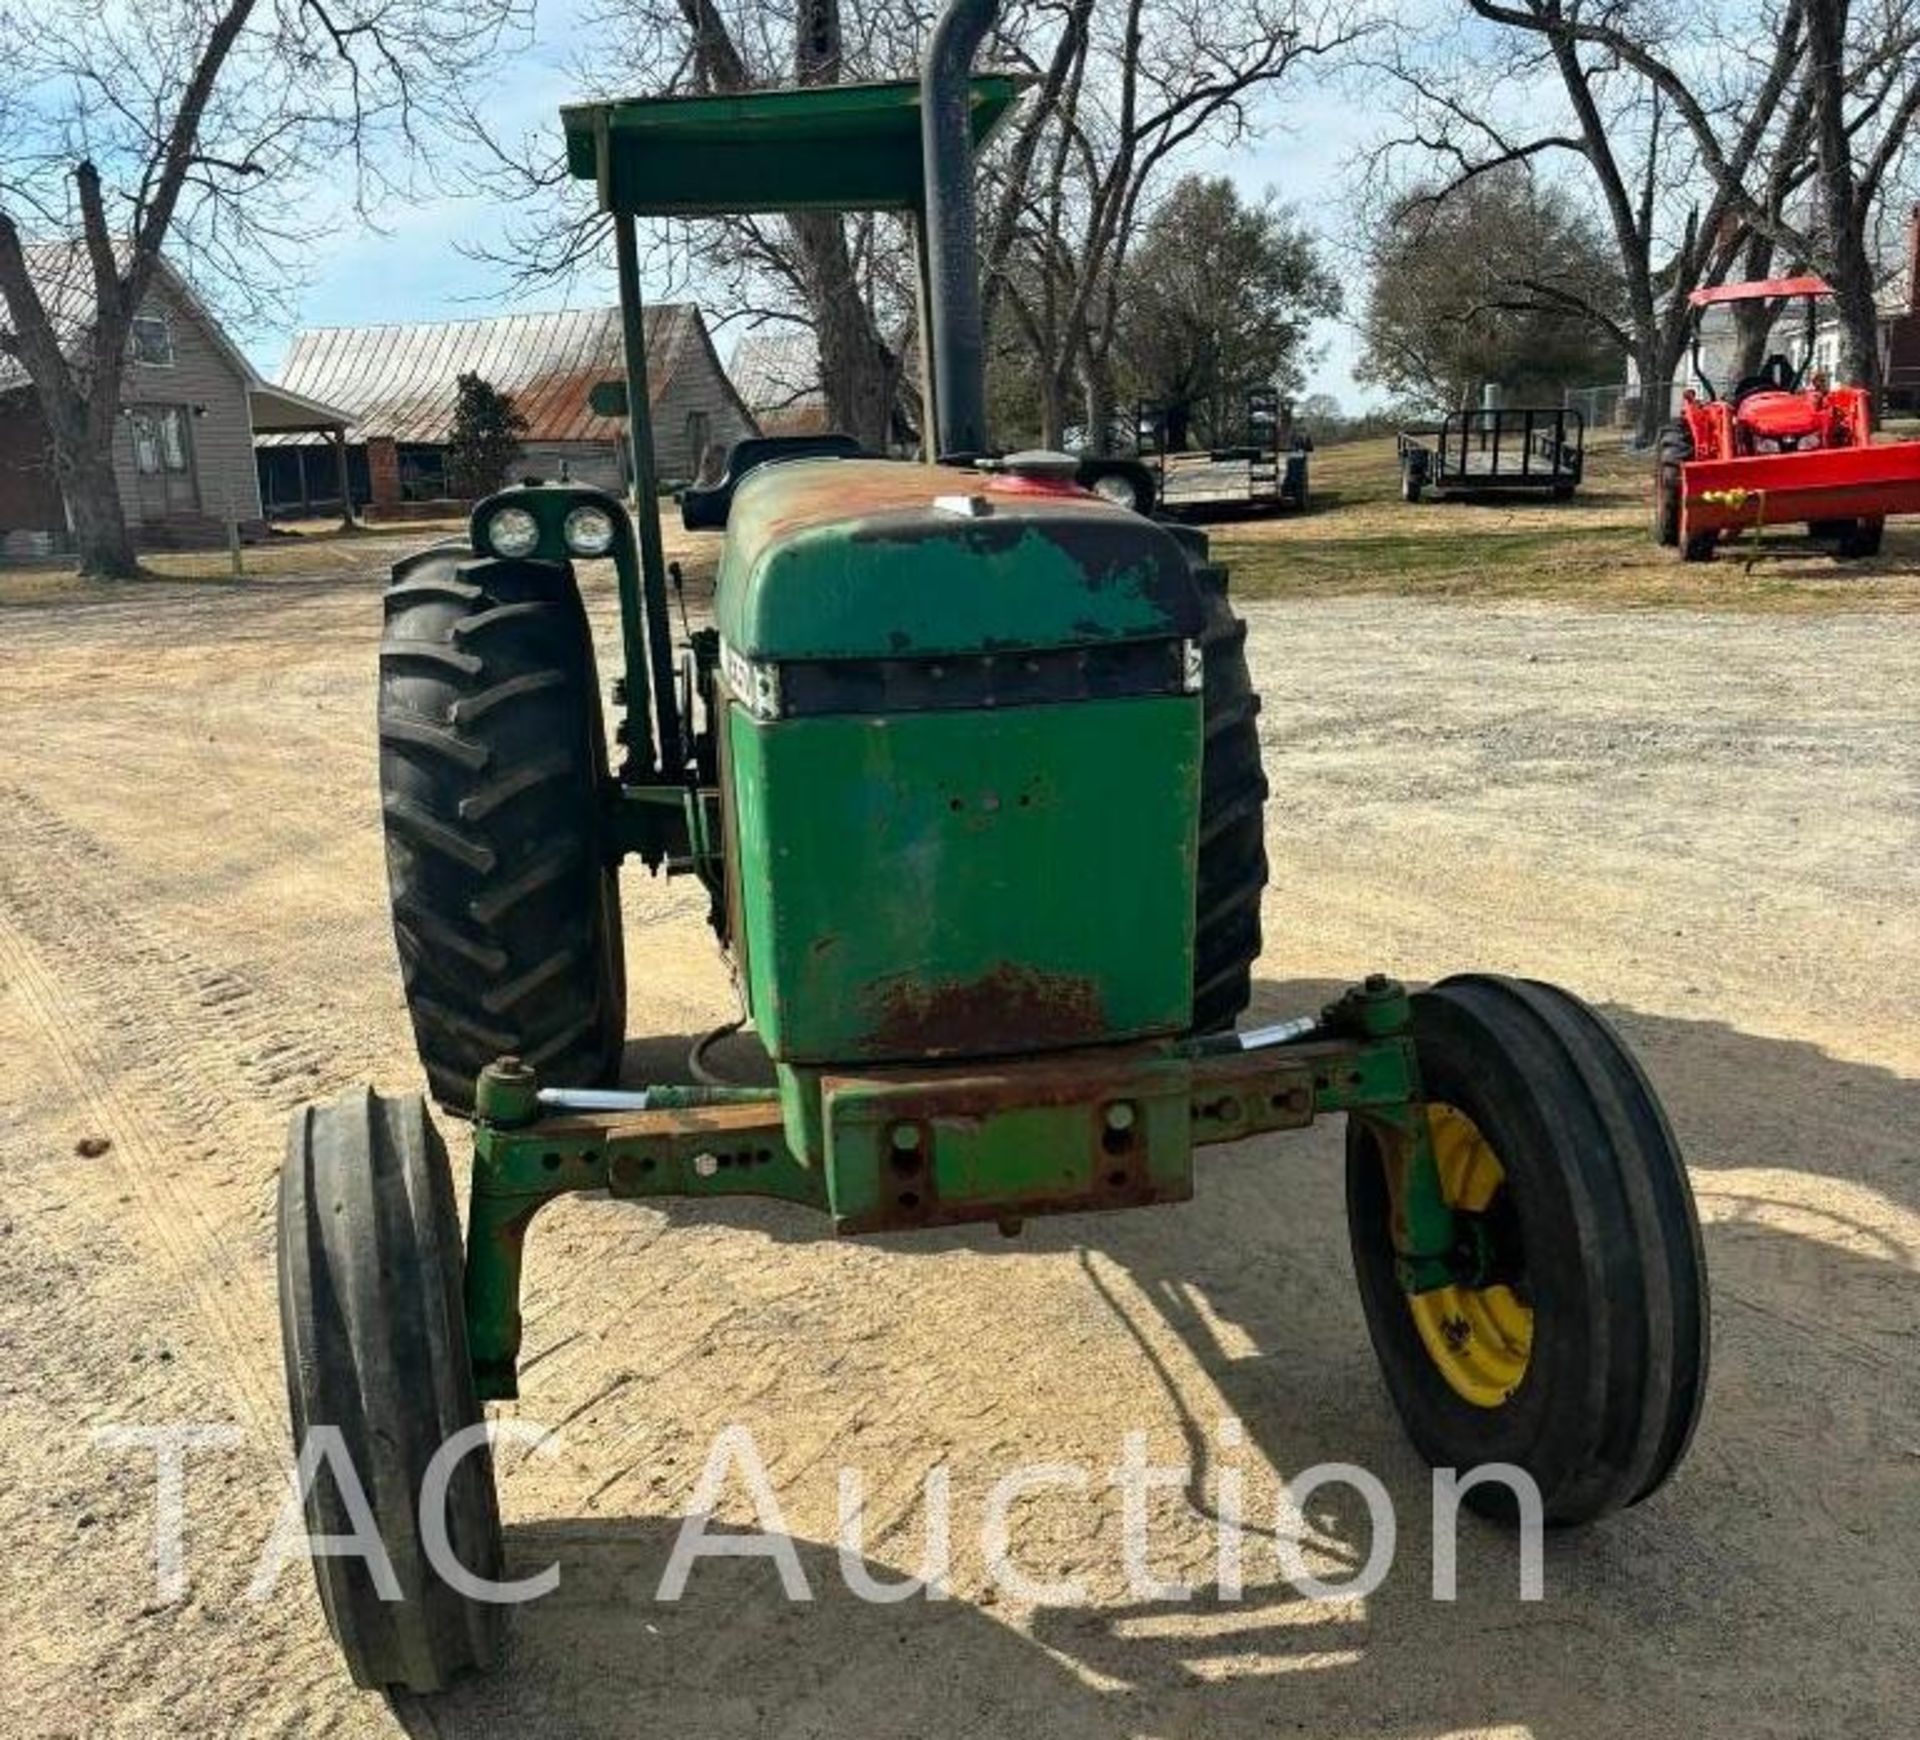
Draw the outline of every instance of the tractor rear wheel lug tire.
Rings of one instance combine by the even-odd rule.
[[[625,1034],[625,985],[617,877],[603,819],[612,792],[590,630],[568,566],[475,558],[462,546],[443,546],[397,564],[387,594],[379,689],[380,771],[392,920],[416,1042],[433,1096],[449,1110],[470,1114],[478,1073],[492,1058],[511,1051],[563,1086],[589,1086],[615,1077]]]

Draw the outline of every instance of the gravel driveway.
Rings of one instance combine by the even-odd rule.
[[[246,1590],[279,1501],[283,1427],[271,1252],[272,1191],[288,1108],[358,1079],[409,1088],[415,1077],[385,915],[370,721],[379,600],[365,579],[226,588],[171,586],[0,613],[0,1489],[1,1726],[16,1734],[895,1736],[1719,1736],[1900,1735],[1920,1693],[1920,769],[1920,642],[1909,617],[1645,615],[1354,598],[1250,607],[1273,805],[1260,1015],[1310,1008],[1331,983],[1379,967],[1421,980],[1474,966],[1558,978],[1612,1010],[1669,1100],[1706,1216],[1716,1312],[1715,1383],[1691,1461],[1651,1503],[1547,1549],[1547,1599],[1521,1605],[1506,1538],[1468,1526],[1457,1602],[1429,1599],[1427,1474],[1397,1433],[1366,1346],[1341,1227],[1337,1127],[1207,1157],[1192,1206],[992,1232],[820,1244],[798,1212],[745,1204],[702,1212],[571,1201],[543,1214],[531,1244],[524,1416],[557,1429],[551,1456],[506,1455],[503,1489],[515,1565],[561,1564],[561,1590],[520,1614],[510,1673],[433,1703],[387,1706],[344,1685],[301,1564],[261,1603]],[[1377,1471],[1400,1518],[1395,1573],[1366,1600],[1305,1601],[1282,1580],[1268,1541],[1275,1478],[1338,1459]],[[626,878],[629,951],[637,1078],[679,1067],[688,1039],[734,1012],[695,890]],[[651,1598],[708,1445],[726,1422],[751,1428],[815,1598],[790,1606],[766,1563],[703,1562],[677,1605]],[[1221,1474],[1237,1470],[1257,1506],[1240,1601],[1136,1602],[1119,1574],[1113,1466],[1129,1427],[1193,1476],[1151,1509],[1155,1574],[1212,1583]],[[874,1607],[849,1596],[834,1555],[836,1465],[863,1472],[867,1557],[891,1576],[919,1562],[923,1472],[953,1467],[953,1600]],[[101,1424],[185,1421],[230,1428],[189,1463],[186,1592],[155,1598],[152,1457],[92,1442]],[[1076,1600],[1033,1607],[987,1585],[976,1528],[987,1486],[1031,1460],[1096,1470],[1087,1492],[1037,1492],[1013,1514],[1026,1574],[1083,1582]],[[1312,1562],[1329,1578],[1368,1554],[1366,1515],[1343,1488],[1309,1506]],[[749,1518],[737,1480],[721,1516]]]

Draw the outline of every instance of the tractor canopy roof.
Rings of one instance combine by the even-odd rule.
[[[1834,294],[1826,281],[1814,274],[1795,277],[1750,281],[1694,290],[1688,297],[1690,306],[1701,308],[1717,304],[1799,297],[1826,297]]]
[[[601,209],[641,216],[704,216],[816,209],[919,209],[924,195],[920,87],[917,79],[762,90],[729,95],[651,98],[576,104],[561,109],[570,175],[597,182]],[[1000,123],[1030,78],[998,72],[970,80],[973,142],[977,149]]]

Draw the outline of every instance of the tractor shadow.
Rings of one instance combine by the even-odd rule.
[[[1662,1493],[1590,1529],[1548,1538],[1544,1602],[1520,1603],[1513,1538],[1469,1516],[1458,1526],[1459,1598],[1433,1599],[1430,1475],[1403,1439],[1374,1369],[1345,1251],[1339,1125],[1202,1155],[1195,1202],[1165,1211],[1033,1221],[1017,1242],[972,1228],[871,1242],[924,1263],[949,1253],[1056,1252],[1079,1266],[1092,1307],[1118,1322],[1184,1436],[1191,1512],[1211,1517],[1223,1416],[1240,1420],[1250,1452],[1287,1477],[1325,1461],[1359,1464],[1385,1483],[1399,1527],[1393,1574],[1365,1601],[1308,1601],[1279,1577],[1266,1528],[1249,1523],[1243,1598],[1040,1607],[1017,1625],[969,1597],[874,1606],[850,1594],[831,1543],[794,1541],[814,1599],[789,1604],[769,1564],[704,1560],[677,1605],[653,1599],[679,1525],[676,1518],[581,1516],[509,1530],[515,1571],[560,1563],[560,1592],[519,1612],[508,1672],[433,1701],[430,1725],[401,1709],[413,1733],[623,1735],[662,1717],[676,1735],[1035,1736],[1160,1733],[1450,1736],[1466,1731],[1566,1740],[1609,1734],[1742,1736],[1895,1731],[1893,1711],[1920,1696],[1920,1575],[1906,1551],[1920,1515],[1920,1081],[1725,1026],[1608,1008],[1660,1090],[1692,1168],[1705,1230],[1715,1316],[1713,1385],[1691,1457]],[[1333,1484],[1307,1507],[1334,1560],[1359,1566],[1373,1547],[1372,1521],[1355,1491]],[[817,1237],[817,1222],[776,1205],[668,1206],[670,1225],[720,1218],[779,1241]],[[1337,985],[1270,981],[1259,985],[1249,1023],[1315,1010]],[[628,1080],[682,1078],[688,1039],[631,1046]],[[743,1074],[757,1048],[743,1038],[713,1048],[710,1061]],[[901,1577],[919,1551],[916,1524],[878,1577]],[[956,1540],[975,1516],[956,1507]]]

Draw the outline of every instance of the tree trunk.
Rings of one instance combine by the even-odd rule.
[[[802,260],[820,356],[822,386],[832,427],[850,434],[875,453],[885,453],[891,444],[898,361],[882,339],[856,280],[840,216],[832,212],[797,213],[789,222]]]
[[[1041,426],[1040,445],[1045,450],[1058,450],[1064,441],[1064,424],[1067,384],[1056,370],[1042,369],[1039,380]]]
[[[1672,382],[1688,354],[1688,323],[1683,319],[1662,323],[1664,328],[1635,350],[1635,365],[1642,385],[1635,436],[1640,447],[1654,446],[1662,429],[1671,421]]]
[[[1873,272],[1857,234],[1836,238],[1835,307],[1839,322],[1839,383],[1865,387],[1877,394],[1880,383],[1879,320],[1872,288]]]
[[[68,443],[54,435],[54,472],[66,499],[75,535],[81,575],[86,578],[123,579],[136,577],[139,571],[107,443]]]
[[[1731,309],[1736,338],[1733,372],[1736,381],[1759,373],[1769,353],[1772,330],[1783,305],[1776,301],[1734,303]],[[1771,239],[1757,233],[1747,242],[1742,265],[1743,276],[1750,282],[1765,279],[1771,273],[1775,250]]]
[[[1085,370],[1084,389],[1087,429],[1086,447],[1091,454],[1105,456],[1113,452],[1112,433],[1115,407],[1111,374],[1103,359],[1089,359]]]
[[[1847,9],[1841,0],[1809,0],[1806,10],[1817,168],[1818,204],[1830,256],[1828,273],[1840,326],[1839,382],[1877,390],[1879,383],[1878,321],[1873,289],[1874,273],[1864,240],[1868,213],[1858,183],[1844,110]]]

